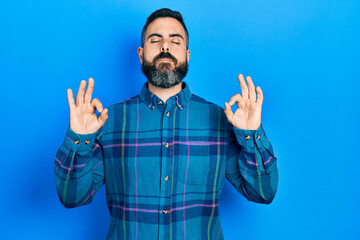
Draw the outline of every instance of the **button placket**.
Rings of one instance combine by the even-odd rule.
[[[163,113],[162,118],[163,127],[162,132],[162,155],[161,160],[162,164],[161,171],[161,182],[160,189],[162,198],[160,198],[160,209],[163,208],[162,212],[165,218],[160,221],[166,221],[167,215],[170,211],[171,187],[169,181],[171,177],[171,173],[172,161],[172,157],[170,157],[172,149],[171,140],[172,142],[172,131],[168,130],[173,128],[172,110],[175,106],[170,98],[165,104],[158,100],[157,104],[163,105],[161,109]]]

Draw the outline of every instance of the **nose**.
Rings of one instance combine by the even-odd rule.
[[[163,43],[161,47],[161,51],[164,52],[169,52],[170,50],[168,41],[163,41]]]
[[[164,47],[164,45],[161,49],[162,52],[166,52],[164,51],[169,52],[170,51],[169,47]]]

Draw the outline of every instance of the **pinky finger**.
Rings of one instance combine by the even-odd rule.
[[[73,96],[73,93],[71,89],[67,89],[67,93],[68,99],[69,108],[71,109],[76,107]]]
[[[262,104],[263,102],[263,97],[264,99],[263,94],[263,93],[260,87],[259,86],[256,88],[257,96],[257,101],[255,102]]]

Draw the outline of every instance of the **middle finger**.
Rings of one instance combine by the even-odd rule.
[[[238,79],[239,79],[239,83],[242,90],[242,95],[243,99],[248,99],[248,88],[245,82],[244,78],[242,74],[239,74]]]
[[[94,80],[93,78],[89,78],[87,90],[86,90],[84,98],[84,102],[90,102],[94,86]]]

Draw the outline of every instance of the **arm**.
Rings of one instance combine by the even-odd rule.
[[[228,180],[235,188],[239,192],[247,199],[254,202],[267,204],[271,203],[276,193],[278,182],[277,160],[274,154],[272,146],[266,135],[262,125],[256,130],[245,130],[234,127],[231,135],[227,152],[225,176]]]
[[[89,77],[89,83],[85,93],[86,80],[81,81],[75,103],[71,89],[67,89],[70,114],[70,123],[63,143],[60,147],[56,154],[55,161],[55,177],[58,196],[63,205],[67,208],[77,207],[92,202],[94,195],[101,187],[104,183],[104,169],[103,162],[104,156],[101,144],[101,138],[103,131],[103,127],[108,117],[108,110],[104,109],[100,101],[96,98],[91,101],[91,98],[94,86],[94,80]],[[100,114],[101,113],[99,117],[95,113],[96,108]]]
[[[99,140],[100,140],[102,133],[102,128],[95,133],[89,134],[76,134],[69,126],[63,143],[58,150],[55,157],[55,177],[58,196],[62,204],[67,208],[72,208],[88,204],[93,201],[93,198],[96,192],[101,188],[104,182],[103,151]]]
[[[242,74],[238,77],[243,96],[236,94],[226,103],[224,112],[229,122],[232,124],[229,143],[227,157],[227,168],[226,177],[238,191],[244,195],[248,200],[260,203],[271,203],[276,193],[278,182],[278,173],[276,163],[276,159],[270,142],[267,138],[261,123],[261,115],[262,105],[264,97],[260,87],[255,88],[251,78],[249,76],[246,78],[248,85],[246,84]],[[231,107],[236,102],[238,109],[233,114]]]

